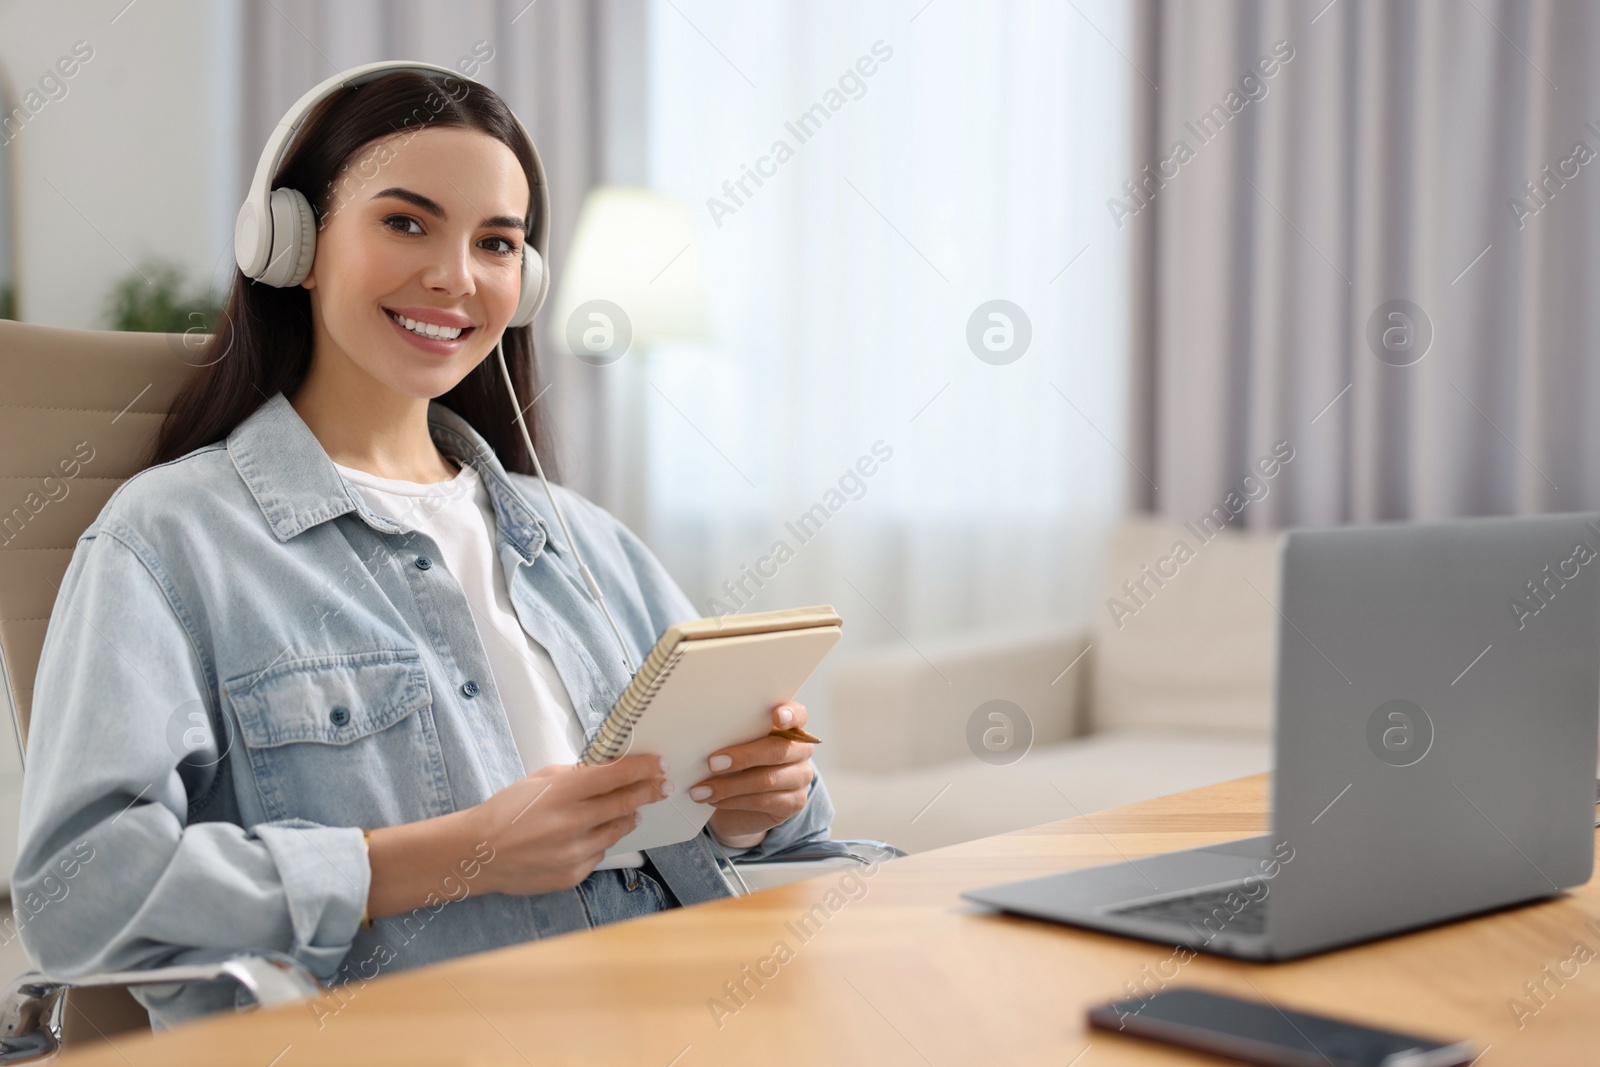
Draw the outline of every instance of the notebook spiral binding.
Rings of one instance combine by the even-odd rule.
[[[669,651],[654,649],[623,693],[580,760],[582,765],[591,766],[610,762],[625,752],[634,726],[681,658],[686,643],[680,642],[672,645]]]

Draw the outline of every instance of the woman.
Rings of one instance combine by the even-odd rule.
[[[122,484],[78,543],[54,608],[37,675],[13,899],[48,897],[20,934],[33,959],[56,976],[218,960],[241,951],[282,952],[336,983],[730,894],[707,838],[602,859],[668,785],[657,757],[639,753],[596,768],[575,761],[629,679],[608,623],[584,588],[536,482],[493,351],[500,334],[519,396],[538,398],[530,327],[505,329],[519,303],[523,238],[534,231],[535,154],[503,102],[484,86],[403,71],[333,94],[311,113],[272,183],[317,195],[314,260],[300,285],[277,288],[237,276],[208,361],[175,398],[149,467]],[[833,811],[806,744],[772,736],[715,752],[690,798],[714,806],[707,829],[728,851],[755,859],[825,836]],[[558,485],[563,512],[637,663],[666,626],[697,613],[646,547],[609,512]],[[135,987],[157,1026],[236,1004],[232,981]],[[775,726],[804,725],[806,708],[794,702],[772,709]]]

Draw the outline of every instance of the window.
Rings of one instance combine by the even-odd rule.
[[[1111,42],[1129,39],[1126,10],[1115,3],[864,5],[828,3],[742,5],[655,0],[650,9],[650,184],[687,202],[696,220],[709,297],[710,343],[657,346],[643,362],[649,541],[705,614],[831,601],[850,619],[852,636],[884,639],[1081,618],[1095,599],[1105,536],[1123,508],[1128,241],[1105,214],[1127,175],[1130,70]],[[1005,365],[980,360],[968,342],[969,322],[981,304],[1001,298],[1021,307],[1032,339],[1021,357]]]

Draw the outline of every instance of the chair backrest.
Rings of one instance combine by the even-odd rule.
[[[64,329],[0,320],[0,499],[0,664],[20,743],[25,745],[35,677],[49,618],[76,542],[118,486],[140,467],[174,398],[201,358],[195,351],[204,335],[134,333]]]

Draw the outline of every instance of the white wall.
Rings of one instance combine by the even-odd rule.
[[[20,319],[54,326],[98,328],[110,289],[148,256],[177,262],[195,283],[208,278],[219,284],[228,276],[232,221],[243,186],[230,116],[237,112],[240,2],[230,0],[98,0],[58,5],[10,0],[0,3],[0,65],[18,96],[32,90],[80,40],[94,50],[56,99],[47,99],[10,142],[17,180],[16,270]]]

